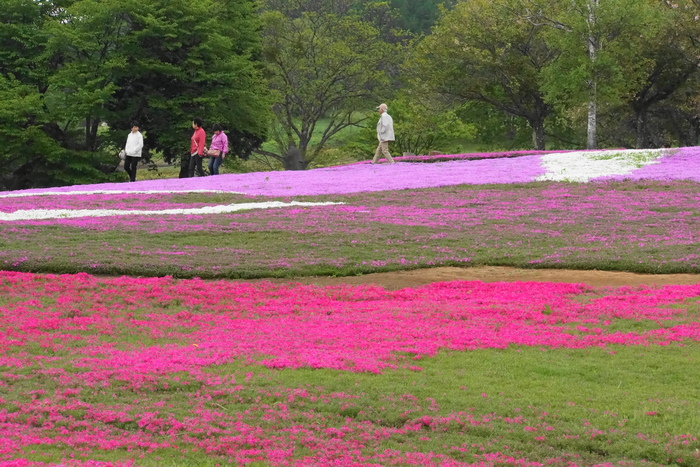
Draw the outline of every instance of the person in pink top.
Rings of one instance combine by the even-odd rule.
[[[195,169],[196,167],[198,176],[205,176],[202,165],[202,160],[206,155],[205,151],[206,141],[206,134],[203,128],[203,123],[201,119],[195,118],[192,123],[192,125],[194,132],[191,138],[189,168],[188,177],[194,177]]]
[[[216,124],[212,127],[214,134],[209,149],[207,153],[210,158],[208,167],[211,175],[219,175],[219,169],[228,150],[228,139],[220,124]]]

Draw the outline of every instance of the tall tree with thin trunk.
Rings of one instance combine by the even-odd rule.
[[[648,37],[658,33],[658,16],[660,5],[656,0],[524,0],[526,5],[524,18],[536,26],[549,26],[554,32],[551,38],[563,50],[562,59],[556,61],[544,72],[547,101],[565,106],[574,106],[585,102],[587,109],[587,147],[592,150],[598,146],[597,128],[600,103],[611,104],[620,102],[639,86],[650,64],[641,58],[642,46]]]

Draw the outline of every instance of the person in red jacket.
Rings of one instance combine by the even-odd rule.
[[[195,118],[192,123],[192,126],[194,130],[191,140],[190,152],[189,169],[188,177],[194,177],[195,169],[196,167],[198,176],[204,176],[204,173],[202,165],[202,161],[206,154],[204,151],[206,143],[206,133],[202,127],[203,123],[201,119]]]

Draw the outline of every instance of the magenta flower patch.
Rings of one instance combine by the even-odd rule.
[[[69,351],[81,371],[80,382],[93,387],[113,377],[139,387],[156,376],[178,372],[198,372],[202,366],[219,365],[238,359],[275,368],[329,368],[347,371],[376,372],[413,364],[399,353],[429,358],[441,349],[460,351],[504,347],[512,345],[576,348],[612,345],[659,345],[700,339],[700,327],[681,305],[688,299],[700,296],[700,285],[647,288],[596,289],[575,284],[451,282],[391,292],[378,287],[353,286],[323,288],[314,286],[205,282],[197,280],[98,278],[86,275],[44,276],[4,272],[2,294],[7,297],[42,297],[35,299],[14,300],[2,312],[11,325],[10,337],[2,343],[5,354],[0,363],[17,368],[34,365],[32,358],[20,351],[26,342],[45,341],[48,350],[63,351],[71,341],[86,344]],[[606,330],[616,320],[644,320],[659,324],[649,331],[622,333]],[[123,337],[117,329],[164,342],[155,346],[129,349],[113,344]],[[145,310],[149,319],[134,321],[132,310]],[[81,337],[76,331],[100,331]],[[102,336],[109,336],[110,343],[100,343]],[[580,296],[590,297],[585,304],[578,300]],[[85,305],[77,309],[78,296]]]
[[[538,461],[527,460],[517,447],[451,441],[440,454],[419,445],[448,434],[500,429],[533,443],[562,442],[578,437],[619,436],[618,430],[603,431],[584,423],[579,435],[560,430],[556,414],[528,409],[508,415],[471,409],[444,414],[435,399],[414,397],[411,386],[369,402],[351,390],[329,393],[312,381],[300,387],[278,387],[253,368],[243,375],[226,373],[227,365],[244,362],[275,368],[315,368],[357,373],[421,372],[423,362],[441,350],[457,352],[513,346],[570,349],[597,347],[685,345],[700,340],[700,326],[688,303],[700,297],[700,286],[593,288],[578,284],[449,282],[391,292],[377,287],[321,287],[293,284],[175,281],[170,278],[98,278],[84,274],[55,276],[2,272],[0,276],[0,324],[3,334],[0,349],[0,464],[15,466],[46,464],[25,459],[41,459],[45,450],[69,452],[61,466],[132,466],[148,454],[151,464],[164,454],[179,460],[191,455],[242,465],[258,461],[270,466],[355,465],[403,465],[473,467],[565,465],[579,466],[574,455],[563,454]],[[671,453],[683,448],[692,461],[694,436],[680,435],[663,441]],[[396,421],[380,423],[385,407],[400,412]],[[381,447],[408,439],[417,444],[400,450]],[[486,405],[499,394],[472,394]],[[367,410],[379,411],[375,424],[361,416]],[[32,382],[34,389],[23,394],[13,389]],[[644,418],[664,416],[659,410],[641,412]],[[106,463],[96,460],[107,454],[123,461]],[[620,331],[626,323],[639,323],[637,331]],[[473,461],[460,461],[467,453]],[[653,447],[657,440],[643,441]]]

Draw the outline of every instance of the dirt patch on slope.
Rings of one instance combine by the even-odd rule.
[[[354,285],[373,284],[392,290],[408,287],[417,287],[435,282],[456,281],[510,282],[523,281],[563,283],[583,283],[594,286],[680,285],[700,283],[700,274],[671,274],[655,275],[591,270],[587,271],[552,269],[521,269],[506,267],[483,266],[483,267],[462,268],[448,267],[371,274],[346,277],[304,277],[293,279],[264,279],[273,282],[298,282],[304,284],[314,284],[322,286],[348,284]]]

